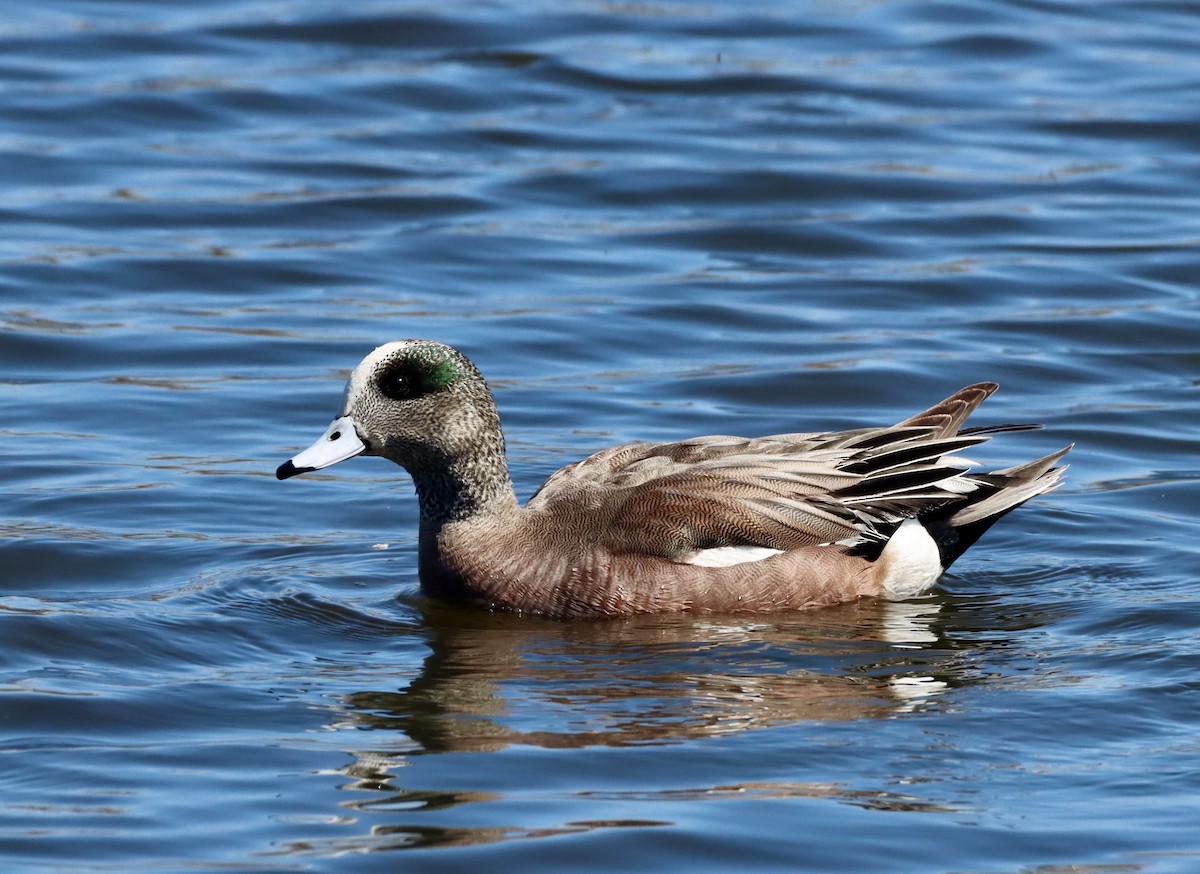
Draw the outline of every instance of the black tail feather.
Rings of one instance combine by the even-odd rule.
[[[962,506],[939,508],[942,512],[934,512],[930,518],[921,520],[937,544],[944,569],[949,568],[953,562],[975,543],[996,521],[1034,497],[1044,494],[1058,487],[1066,466],[1053,467],[1073,446],[1067,446],[1062,450],[1021,465],[981,475],[978,479],[981,485],[977,498]]]

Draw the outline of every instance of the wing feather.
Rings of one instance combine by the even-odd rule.
[[[987,484],[986,475],[975,478],[968,473],[971,463],[955,453],[986,442],[992,434],[1032,427],[1007,425],[960,429],[967,416],[996,389],[994,384],[984,383],[966,388],[928,410],[891,427],[864,428],[828,433],[792,433],[752,439],[718,435],[670,443],[629,443],[603,450],[554,474],[527,503],[531,511],[564,503],[590,508],[592,527],[582,526],[573,536],[596,539],[615,551],[642,551],[682,561],[704,549],[745,546],[781,549],[872,537],[878,529],[936,506],[958,502]]]

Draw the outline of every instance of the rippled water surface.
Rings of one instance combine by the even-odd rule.
[[[238,0],[200,4],[47,0],[12,7],[0,26],[0,818],[3,871],[453,871],[1192,872],[1200,869],[1200,560],[1197,555],[1200,203],[1200,6],[1181,2],[777,2],[335,3]],[[416,501],[401,469],[371,458],[280,484],[272,471],[329,424],[348,369],[375,344],[413,335],[461,345],[493,380],[522,497],[561,465],[614,442],[716,433],[758,434],[896,421],[973,380],[1002,383],[977,420],[1046,422],[977,450],[981,461],[1010,464],[1076,441],[1067,486],[1004,520],[925,598],[771,617],[659,617],[577,625],[482,614],[425,601],[416,591]]]

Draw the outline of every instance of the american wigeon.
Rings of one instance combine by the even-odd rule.
[[[503,433],[493,396],[479,371],[463,354],[446,345],[424,340],[401,340],[377,348],[360,363],[348,380],[341,412],[317,442],[277,468],[281,480],[362,454],[386,457],[404,467],[413,478],[420,504],[419,571],[424,592],[493,609],[564,618],[602,617],[651,612],[765,612],[809,608],[864,597],[905,598],[924,591],[1003,514],[1058,485],[1063,468],[1053,466],[1071,447],[1015,467],[974,474],[956,453],[987,441],[992,434],[1040,427],[1008,424],[963,429],[964,420],[998,387],[993,382],[967,386],[939,404],[896,425],[826,433],[786,434],[750,439],[717,435],[666,443],[630,443],[606,449],[554,473],[522,509],[508,472]]]

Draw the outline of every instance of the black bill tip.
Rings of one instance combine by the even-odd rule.
[[[301,474],[315,470],[315,468],[305,467],[296,467],[290,459],[277,468],[276,473],[277,480],[283,480]]]

